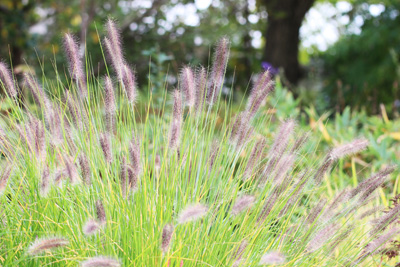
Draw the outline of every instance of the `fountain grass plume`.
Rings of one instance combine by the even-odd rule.
[[[335,224],[329,224],[315,234],[315,236],[309,241],[307,245],[307,249],[311,252],[315,251],[320,248],[325,244],[327,244],[332,237],[336,234],[339,228],[339,225]]]
[[[66,175],[66,171],[65,168],[60,168],[55,171],[53,180],[55,185],[58,187],[61,187],[64,179]]]
[[[249,122],[249,113],[245,111],[246,112],[240,112],[235,118],[231,128],[230,140],[232,144],[233,144],[238,148],[243,147],[247,142],[251,140],[250,138],[254,132],[254,128],[252,126]]]
[[[257,75],[258,77],[253,86],[248,99],[247,104],[246,111],[249,112],[251,119],[255,115],[261,106],[262,102],[265,101],[266,97],[274,90],[274,83],[271,78],[271,76],[268,70]]]
[[[72,119],[73,124],[77,129],[82,130],[84,126],[83,120],[82,117],[82,111],[79,106],[79,105],[76,101],[71,93],[72,92],[66,91],[65,98],[66,104],[67,106]]]
[[[120,267],[121,265],[119,261],[113,258],[102,256],[97,256],[88,259],[82,262],[80,266],[83,267]]]
[[[347,144],[342,145],[333,149],[330,153],[330,157],[334,160],[337,160],[346,156],[352,155],[357,153],[366,149],[369,143],[365,138],[359,138]]]
[[[106,133],[102,133],[99,137],[99,142],[106,162],[110,164],[113,160],[112,150],[111,143],[111,138],[110,134]]]
[[[38,105],[42,108],[44,108],[45,112],[46,112],[50,113],[50,109],[51,103],[45,92],[41,86],[39,84],[34,76],[30,74],[26,73],[24,73],[24,83],[28,88],[32,94],[37,105]]]
[[[194,103],[195,109],[197,114],[200,114],[202,112],[204,104],[205,103],[207,90],[206,91],[207,83],[207,69],[202,66],[201,66],[196,69],[195,76],[195,104]]]
[[[174,90],[173,95],[174,102],[173,107],[172,121],[171,122],[169,137],[169,148],[173,150],[178,148],[180,143],[181,134],[182,116],[182,101],[180,92],[178,90]]]
[[[196,99],[195,101],[196,93],[196,88],[195,77],[192,69],[188,66],[184,66],[181,71],[180,76],[180,86],[181,90],[184,94],[185,98],[185,104],[190,108],[194,106]]]
[[[324,198],[318,201],[318,202],[311,210],[308,215],[306,219],[306,221],[308,224],[312,224],[316,221],[317,217],[319,217],[327,202],[328,201]]]
[[[104,79],[105,86],[104,87],[105,94],[104,95],[104,99],[106,126],[107,131],[111,133],[114,131],[115,115],[116,109],[114,93],[114,90],[111,78],[107,76]]]
[[[6,188],[11,175],[12,170],[12,166],[11,165],[7,165],[3,170],[2,174],[0,178],[0,195],[2,195]]]
[[[292,154],[297,153],[303,146],[308,140],[310,136],[310,133],[308,132],[303,134],[298,138],[296,139],[290,152]]]
[[[123,156],[122,157],[120,168],[120,176],[121,190],[122,194],[125,198],[126,195],[127,187],[127,169],[128,167],[126,162],[126,158],[127,157]]]
[[[275,204],[278,199],[278,194],[277,190],[274,190],[271,195],[267,197],[268,199],[266,200],[264,205],[257,219],[257,221],[259,224],[260,225],[264,222],[272,210]]]
[[[388,229],[387,233],[380,235],[382,236],[377,237],[366,246],[364,250],[364,254],[369,254],[376,253],[378,248],[380,248],[392,238],[397,235],[400,231],[400,229],[398,228],[393,228],[389,230]]]
[[[369,196],[369,192],[373,193],[375,187],[380,185],[380,184],[384,182],[385,177],[386,177],[396,170],[396,166],[392,165],[387,167],[358,184],[359,185],[350,192],[350,197],[354,197],[360,194],[362,194],[364,199]]]
[[[126,93],[127,98],[129,103],[134,104],[137,98],[136,76],[134,72],[130,66],[124,63],[123,68],[123,76],[122,83]]]
[[[212,142],[210,155],[208,161],[210,171],[211,171],[213,167],[217,157],[218,157],[220,149],[220,145],[218,141],[219,140],[215,140]]]
[[[283,155],[276,167],[276,170],[273,181],[274,184],[281,185],[284,181],[285,177],[287,174],[292,168],[295,161],[295,156],[291,154],[287,154],[289,155]]]
[[[103,204],[103,203],[100,199],[98,200],[97,200],[95,204],[96,208],[97,221],[98,221],[100,225],[102,225],[106,224],[106,215],[105,210]]]
[[[137,190],[138,186],[138,175],[137,173],[132,166],[127,166],[127,172],[129,188],[132,192],[135,192]]]
[[[259,265],[273,265],[284,264],[286,260],[284,255],[282,253],[275,251],[270,251],[263,255],[260,260]]]
[[[400,213],[400,205],[396,206],[384,215],[379,218],[375,224],[375,226],[370,230],[370,234],[373,235],[375,235],[379,233],[384,230],[392,224],[399,219]]]
[[[261,158],[264,151],[267,146],[266,140],[263,138],[256,142],[253,148],[248,161],[246,165],[246,168],[244,174],[243,180],[246,180],[250,178],[256,168],[258,167],[260,159]]]
[[[46,144],[45,129],[43,125],[40,120],[35,120],[32,126],[33,129],[32,129],[34,137],[34,145],[36,154],[40,160],[44,161],[46,157],[47,153],[46,152]]]
[[[88,94],[86,81],[86,77],[84,69],[84,65],[80,56],[79,55],[79,49],[78,44],[73,35],[69,33],[65,33],[63,38],[64,42],[64,48],[67,58],[69,65],[69,72],[72,78],[76,81],[81,97],[86,98]]]
[[[179,213],[178,222],[180,224],[186,223],[188,222],[195,221],[201,218],[206,215],[208,211],[208,207],[202,204],[196,204],[188,206],[186,208]]]
[[[41,181],[41,186],[40,191],[43,196],[46,196],[50,188],[50,171],[48,167],[49,166],[45,166],[42,172]]]
[[[243,195],[236,199],[236,201],[232,208],[231,213],[231,214],[235,216],[239,214],[247,209],[251,208],[253,206],[256,199],[254,196],[248,195]]]
[[[172,237],[174,232],[174,227],[173,225],[169,223],[164,226],[162,232],[161,245],[161,249],[164,254],[167,253],[171,244]]]
[[[236,251],[233,256],[234,262],[232,266],[233,267],[235,267],[240,266],[242,259],[242,257],[245,251],[249,244],[247,240],[243,240],[238,247]]]
[[[113,19],[109,18],[106,23],[107,35],[104,39],[104,43],[114,69],[119,80],[122,81],[124,77],[124,68],[125,60],[123,56],[122,49],[122,45],[121,38],[119,30],[116,25],[115,21]]]
[[[129,145],[129,151],[130,155],[131,165],[134,171],[137,176],[140,175],[140,174],[142,170],[140,158],[140,144],[138,138],[137,138],[134,133],[131,141]]]
[[[51,238],[46,238],[38,239],[33,243],[31,245],[28,249],[28,254],[33,255],[37,255],[44,252],[48,250],[52,250],[58,248],[67,246],[70,242],[68,240],[64,238],[54,237],[49,237]]]
[[[382,212],[384,209],[384,207],[380,206],[371,208],[368,210],[364,212],[357,217],[357,219],[361,220],[365,218],[374,214]]]
[[[270,150],[270,157],[274,156],[280,158],[283,154],[287,148],[290,138],[293,135],[296,124],[296,123],[293,119],[289,119],[283,122],[282,122],[280,126],[277,134],[275,137],[274,142]]]
[[[9,97],[14,98],[18,97],[17,96],[17,91],[15,87],[13,78],[10,70],[6,64],[6,63],[0,61],[0,83],[7,93]]]
[[[74,162],[73,158],[67,155],[67,156],[64,157],[64,161],[65,165],[66,174],[68,177],[72,185],[76,185],[80,180],[78,173],[78,171]]]
[[[93,235],[97,233],[101,227],[100,226],[100,225],[96,220],[90,219],[85,224],[83,228],[83,233],[87,236]]]
[[[86,154],[82,152],[79,157],[79,163],[81,170],[82,177],[85,185],[90,186],[91,182],[91,174],[89,162],[88,158]]]
[[[224,78],[230,50],[230,43],[228,38],[223,37],[217,44],[215,49],[214,56],[210,76],[208,81],[207,90],[207,102],[210,104],[214,104],[217,100],[220,91],[223,85]]]

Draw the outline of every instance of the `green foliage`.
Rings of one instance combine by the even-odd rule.
[[[400,52],[400,44],[399,17],[400,5],[396,1],[386,6],[384,11],[379,16],[375,17],[368,13],[368,9],[361,9],[360,14],[353,15],[365,19],[360,34],[355,34],[345,35],[322,56],[325,61],[326,72],[328,76],[325,89],[326,99],[332,108],[336,106],[342,110],[345,106],[349,105],[355,108],[365,107],[368,112],[377,113],[379,110],[379,104],[382,103],[386,104],[390,112],[392,110],[394,101],[399,98],[398,91],[398,85],[400,77],[398,74],[398,56]]]

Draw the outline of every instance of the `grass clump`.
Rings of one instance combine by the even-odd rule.
[[[161,104],[154,103],[151,93],[143,114],[134,106],[138,98],[134,73],[123,57],[122,43],[114,22],[110,20],[106,23],[108,33],[104,43],[115,77],[94,77],[77,54],[78,50],[73,36],[65,34],[65,46],[69,62],[70,83],[64,85],[57,76],[55,87],[67,88],[61,95],[50,95],[46,86],[53,84],[44,76],[42,86],[33,75],[25,75],[26,84],[40,109],[36,110],[18,105],[15,93],[9,94],[6,101],[16,102],[9,116],[3,117],[1,135],[4,169],[0,182],[1,263],[6,266],[77,266],[245,266],[276,264],[290,266],[337,266],[368,265],[375,261],[375,256],[398,231],[392,227],[399,216],[400,208],[393,208],[387,213],[370,222],[365,210],[372,206],[376,191],[395,168],[390,167],[365,180],[355,188],[342,190],[333,200],[325,200],[318,189],[337,160],[365,149],[368,141],[359,139],[335,148],[319,162],[308,162],[307,135],[300,135],[292,118],[282,122],[272,141],[259,134],[269,124],[269,118],[259,112],[264,100],[273,90],[273,80],[268,71],[258,74],[244,111],[232,116],[231,104],[220,98],[229,51],[229,42],[225,37],[217,44],[212,69],[183,67],[180,76],[180,88],[163,94]],[[13,92],[9,78],[11,74],[2,74],[2,86],[9,92]]]

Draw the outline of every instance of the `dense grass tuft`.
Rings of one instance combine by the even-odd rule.
[[[270,117],[262,110],[265,99],[273,90],[274,83],[269,71],[258,74],[249,98],[241,113],[232,110],[232,105],[221,97],[230,43],[225,37],[218,42],[210,73],[205,67],[192,68],[184,65],[180,74],[180,88],[157,97],[150,92],[139,101],[134,73],[124,58],[121,40],[114,21],[109,20],[104,44],[115,76],[95,77],[83,70],[91,70],[78,55],[74,37],[66,33],[64,40],[69,65],[70,81],[63,85],[60,77],[36,79],[32,74],[25,74],[25,85],[33,96],[36,105],[19,105],[9,68],[1,63],[0,78],[7,94],[5,101],[13,103],[11,112],[2,118],[0,136],[4,170],[0,182],[0,263],[5,266],[133,266],[250,266],[273,264],[283,264],[287,266],[334,266],[371,265],[384,245],[400,231],[393,227],[400,213],[400,205],[381,215],[382,209],[374,207],[376,191],[395,168],[390,167],[363,181],[356,188],[343,190],[330,200],[325,199],[318,187],[329,178],[331,169],[339,159],[365,150],[369,142],[362,139],[336,147],[318,162],[309,160],[309,135],[300,133],[293,118],[282,121],[272,140],[262,135],[262,130],[270,125]],[[66,88],[61,94],[55,93],[57,88]]]

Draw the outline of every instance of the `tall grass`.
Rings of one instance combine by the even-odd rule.
[[[400,212],[400,208],[394,208],[380,216],[379,211],[361,214],[372,206],[376,191],[395,168],[390,167],[365,180],[356,188],[343,190],[332,200],[325,199],[319,188],[337,160],[365,149],[368,143],[362,138],[335,148],[319,162],[308,161],[307,134],[298,133],[294,119],[283,120],[273,140],[260,135],[263,128],[269,126],[270,118],[260,110],[264,100],[273,90],[273,81],[268,71],[258,74],[243,111],[237,114],[230,103],[220,97],[229,51],[229,42],[225,37],[217,44],[211,69],[184,66],[180,75],[180,87],[172,92],[165,89],[160,101],[155,101],[151,91],[140,99],[136,87],[134,72],[124,58],[119,34],[114,21],[107,21],[107,36],[104,40],[107,62],[111,61],[113,76],[96,77],[91,74],[91,67],[79,57],[74,37],[68,34],[64,37],[69,65],[70,81],[64,85],[59,77],[41,77],[41,84],[33,75],[25,74],[25,85],[31,93],[39,109],[17,104],[18,100],[14,91],[17,84],[3,62],[0,69],[2,85],[8,94],[4,100],[13,103],[12,109],[1,121],[1,147],[3,155],[3,170],[0,183],[0,263],[5,266],[182,266],[250,266],[273,264],[292,266],[348,266],[373,264],[381,258],[375,255],[399,231],[393,227]],[[136,103],[146,98],[143,109],[138,109]]]

